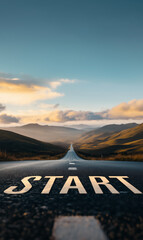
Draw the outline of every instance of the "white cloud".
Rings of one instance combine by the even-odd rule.
[[[64,94],[56,91],[49,87],[43,86],[38,85],[34,84],[21,83],[21,81],[13,80],[15,81],[9,81],[0,79],[0,101],[4,103],[4,104],[8,104],[8,103],[16,105],[23,105],[32,103],[37,101],[40,100],[54,99],[55,98],[64,96]]]
[[[143,119],[143,99],[139,100],[134,99],[134,100],[127,102],[129,103],[124,102],[112,108],[112,109],[108,111],[108,118],[115,119]]]
[[[42,81],[36,81],[38,80],[33,78],[28,79],[26,76],[24,81],[19,77],[14,77],[13,75],[9,74],[0,73],[0,101],[4,103],[4,104],[23,105],[30,104],[38,101],[42,101],[50,99],[53,99],[64,96],[64,93],[62,93],[58,91],[56,91],[57,88],[63,84],[71,83],[75,82],[75,80],[65,79],[59,79],[55,81],[46,81],[45,83]],[[39,82],[42,84],[40,86]]]
[[[54,99],[55,98],[64,96],[64,94],[59,92],[54,91],[48,87],[43,87],[36,85],[29,85],[31,86],[24,84],[17,84],[17,82],[12,83],[0,82],[0,101],[6,104],[8,103],[18,105],[23,105],[32,103],[37,101],[40,100]]]
[[[60,79],[56,81],[51,81],[49,84],[51,88],[55,89],[63,84],[70,84],[75,83],[76,80],[68,79],[63,79],[65,78],[61,79]]]
[[[11,80],[15,81],[19,81],[21,79],[19,78],[12,78]]]
[[[49,83],[50,87],[55,89],[60,86],[61,86],[62,83],[59,81],[54,81]]]

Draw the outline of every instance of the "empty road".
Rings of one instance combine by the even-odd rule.
[[[0,162],[0,222],[0,239],[50,239],[55,219],[59,216],[90,216],[90,219],[98,219],[105,234],[110,239],[143,239],[143,162],[96,161],[85,160],[78,157],[71,144],[71,146],[65,157],[59,160],[49,160],[10,162]]]

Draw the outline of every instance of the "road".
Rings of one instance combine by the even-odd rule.
[[[97,161],[84,160],[78,157],[71,144],[71,146],[65,157],[59,160],[50,160],[10,162],[1,162],[0,165],[0,215],[0,239],[6,240],[13,239],[49,239],[52,234],[53,225],[57,216],[92,216],[99,221],[108,239],[124,240],[125,239],[143,239],[143,193],[143,163],[141,162]],[[14,191],[18,193],[25,187],[21,181],[24,177],[37,176],[41,177],[39,181],[34,181],[33,178],[29,179],[32,188],[21,194],[9,194],[4,192],[12,186],[16,186]],[[105,177],[111,185],[119,193],[114,193],[104,185],[97,184],[103,193],[97,193],[90,181],[89,176],[97,176],[96,181],[102,183],[101,177]],[[77,177],[86,193],[80,193],[81,187],[73,180],[69,187],[66,186],[67,193],[61,193],[65,184],[71,176]],[[115,177],[126,176],[126,180],[136,189],[140,192],[136,194]],[[41,194],[51,176],[62,177],[55,179],[49,193]],[[49,176],[48,180],[45,176]]]

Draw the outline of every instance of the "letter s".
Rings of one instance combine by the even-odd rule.
[[[32,187],[31,182],[30,184],[29,179],[34,178],[33,181],[38,181],[43,177],[39,176],[28,176],[30,177],[26,177],[21,180],[24,185],[23,189],[19,191],[12,191],[14,190],[18,187],[16,186],[12,186],[8,188],[4,191],[4,193],[9,194],[23,194],[29,191]]]

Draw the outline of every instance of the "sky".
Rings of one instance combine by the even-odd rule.
[[[129,122],[136,121],[142,122],[143,118],[143,18],[143,0],[137,0],[71,0],[0,0],[0,125],[8,125],[25,124],[31,122],[36,122],[42,124],[73,124],[77,123],[98,124],[103,124],[115,122]]]

